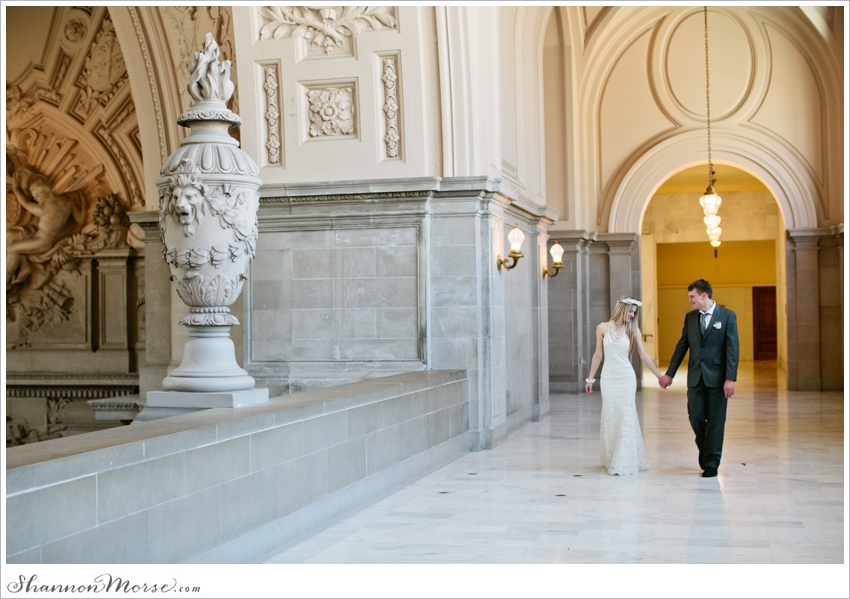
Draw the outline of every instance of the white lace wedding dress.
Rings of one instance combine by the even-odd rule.
[[[604,360],[601,379],[602,411],[600,434],[600,459],[610,475],[636,474],[640,470],[648,470],[649,466],[646,456],[635,405],[636,375],[628,357],[629,341],[627,334],[623,330],[619,336],[613,331],[614,327],[608,324],[612,330],[603,336]]]

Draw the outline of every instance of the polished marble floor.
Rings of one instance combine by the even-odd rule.
[[[637,406],[651,470],[632,476],[609,476],[600,465],[598,454],[600,395],[553,395],[550,414],[540,422],[527,424],[494,450],[471,453],[330,528],[268,560],[274,564],[410,564],[606,564],[840,564],[844,563],[844,393],[787,392],[771,362],[743,362],[736,394],[729,404],[723,459],[717,479],[702,479],[686,411],[684,377],[679,377],[667,391],[650,386],[637,396]],[[655,383],[648,373],[643,380]]]

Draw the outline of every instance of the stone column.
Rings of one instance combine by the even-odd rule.
[[[587,330],[589,326],[590,280],[589,248],[595,238],[595,234],[581,230],[552,232],[547,249],[557,240],[564,249],[563,261],[564,267],[556,278],[547,281],[549,368],[549,389],[551,393],[577,393],[586,375],[588,366]]]
[[[494,276],[497,237],[495,228],[504,226],[503,203],[494,202],[485,179],[465,185],[447,185],[431,199],[427,231],[427,301],[429,336],[429,366],[434,369],[462,368],[468,370],[469,392],[468,428],[471,434],[472,451],[493,448],[507,435],[505,407],[504,280]],[[492,208],[499,215],[490,215]]]
[[[844,369],[843,334],[844,329],[843,278],[841,267],[843,261],[842,250],[843,234],[838,233],[835,227],[831,227],[828,234],[819,239],[818,266],[820,343],[821,362],[820,367],[821,390],[843,390]]]
[[[638,234],[630,233],[599,233],[598,238],[599,242],[604,242],[608,249],[609,304],[608,311],[603,320],[609,317],[618,299],[625,295],[640,299],[640,246]],[[631,360],[637,374],[637,390],[642,389],[642,368],[640,358],[636,351],[632,353]]]
[[[534,255],[532,273],[536,273],[532,281],[532,312],[534,360],[532,398],[532,421],[538,421],[549,412],[549,387],[548,286],[552,280],[549,276],[543,278],[543,269],[549,267],[551,258],[549,254],[548,229],[552,223],[549,219],[544,224],[537,220],[537,235],[530,241],[534,242]]]
[[[98,362],[105,371],[122,372],[131,370],[131,354],[135,352],[132,346],[130,316],[135,312],[130,303],[132,294],[133,276],[131,263],[133,250],[101,250],[95,254],[96,273],[94,282],[97,296],[95,300],[97,311],[93,324],[96,335],[93,344],[98,354]]]
[[[162,381],[167,374],[168,367],[171,362],[172,327],[171,304],[172,291],[169,265],[162,260],[163,248],[159,233],[159,214],[156,210],[147,212],[132,212],[128,214],[131,221],[143,228],[145,247],[144,253],[145,261],[144,294],[145,302],[145,356],[139,367],[139,378],[140,398],[144,400],[148,391],[162,389]]]
[[[822,236],[826,233],[826,229],[793,229],[788,231],[790,246],[788,265],[788,390],[821,390],[821,354],[819,256],[819,243]]]

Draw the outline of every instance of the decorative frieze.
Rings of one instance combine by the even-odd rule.
[[[302,196],[280,197],[275,197],[261,198],[260,203],[267,204],[321,202],[336,202],[369,201],[384,200],[407,199],[427,199],[433,197],[434,191],[411,191],[409,192],[397,192],[350,194],[308,195]]]
[[[385,119],[384,126],[385,133],[384,137],[385,151],[387,158],[398,158],[400,141],[399,116],[400,107],[398,103],[397,86],[397,56],[381,58],[381,65],[382,69],[381,80],[383,84],[384,97],[383,110]]]
[[[263,66],[263,86],[266,108],[264,116],[266,121],[266,140],[267,159],[269,164],[280,164],[280,135],[279,131],[280,121],[279,119],[280,115],[278,105],[278,91],[279,87],[278,78],[278,70],[276,65]]]
[[[257,8],[260,19],[259,40],[276,40],[287,38],[294,40],[302,39],[310,43],[310,49],[322,50],[327,56],[339,49],[347,49],[348,39],[369,31],[397,30],[398,24],[395,6],[339,6],[317,7],[295,6],[266,6]]]

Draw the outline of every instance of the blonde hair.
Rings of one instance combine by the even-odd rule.
[[[629,355],[634,350],[636,343],[636,337],[638,328],[637,321],[637,312],[639,305],[635,299],[630,296],[622,296],[615,305],[609,320],[616,323],[621,317],[623,320],[623,325],[628,336],[629,340]],[[635,316],[631,321],[624,318],[633,304],[636,308]],[[631,300],[628,304],[625,300]]]

